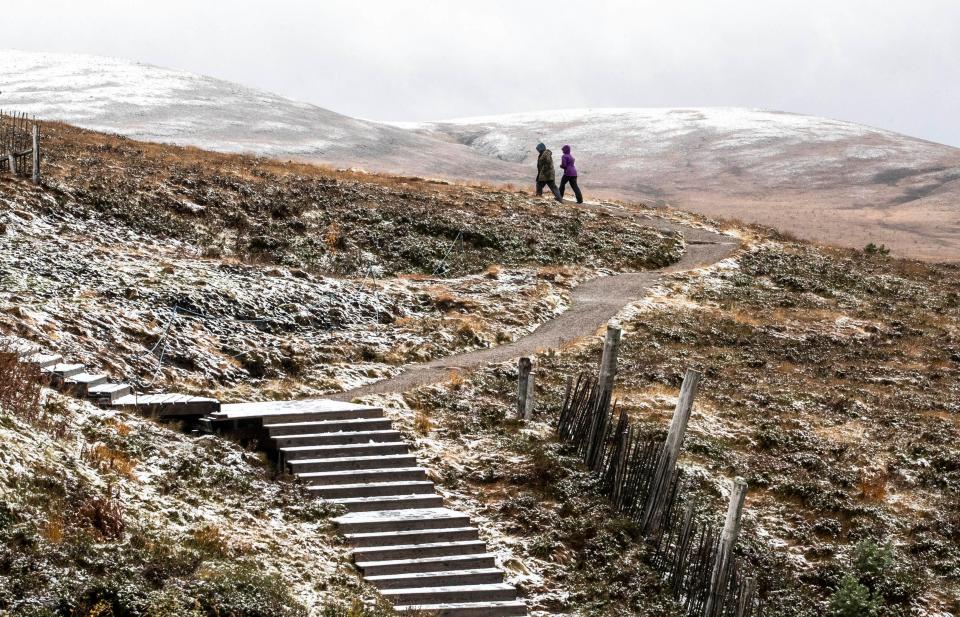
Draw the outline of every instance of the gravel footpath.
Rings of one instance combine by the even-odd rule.
[[[411,366],[395,377],[331,395],[327,398],[346,401],[368,395],[404,392],[425,385],[442,382],[447,378],[451,369],[471,369],[484,365],[508,361],[546,349],[560,347],[577,338],[594,334],[627,305],[638,300],[665,275],[691,270],[711,265],[729,256],[738,248],[739,244],[734,238],[702,229],[675,224],[644,214],[611,205],[585,204],[584,209],[600,210],[615,218],[644,219],[644,223],[662,230],[682,231],[685,239],[685,251],[678,262],[662,270],[599,277],[585,282],[573,289],[570,309],[542,325],[529,335],[509,344],[450,356]]]

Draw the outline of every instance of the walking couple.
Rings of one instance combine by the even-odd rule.
[[[577,182],[578,173],[575,166],[575,159],[571,154],[571,149],[569,145],[565,145],[561,148],[563,153],[560,166],[564,170],[559,189],[555,182],[555,170],[552,157],[552,153],[542,142],[535,147],[539,153],[537,162],[536,195],[541,197],[544,186],[549,187],[557,202],[562,202],[565,187],[569,183],[575,194],[577,203],[583,203],[582,195]]]

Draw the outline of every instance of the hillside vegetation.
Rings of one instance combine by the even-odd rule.
[[[215,393],[226,400],[308,397],[394,375],[406,364],[514,340],[568,307],[570,289],[590,276],[673,264],[684,248],[682,235],[659,231],[650,217],[727,230],[745,241],[738,253],[709,268],[671,275],[618,316],[625,330],[616,398],[652,434],[663,434],[685,369],[705,372],[681,462],[699,478],[699,491],[720,516],[725,485],[738,474],[751,484],[742,549],[764,576],[761,589],[771,615],[892,616],[958,614],[960,602],[960,268],[817,246],[769,231],[632,205],[633,221],[535,199],[515,191],[355,173],[156,145],[55,125],[47,131],[50,158],[44,187],[0,176],[0,333],[18,342],[32,342],[143,386]],[[345,566],[324,506],[308,502],[257,455],[219,438],[191,436],[154,422],[40,394],[24,403],[0,398],[0,609],[16,615],[342,615],[369,595]],[[451,374],[447,382],[385,399],[452,506],[472,513],[536,615],[676,615],[678,610],[661,587],[637,528],[610,512],[591,478],[552,432],[566,377],[596,367],[600,340],[593,332],[573,344],[537,354],[537,416],[527,426],[514,418],[516,373],[513,363]]]

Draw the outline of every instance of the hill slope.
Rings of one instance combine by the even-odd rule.
[[[885,243],[898,254],[932,260],[960,261],[960,149],[846,122],[801,115],[742,109],[624,109],[541,112],[423,124],[387,124],[354,119],[311,105],[212,78],[115,59],[0,50],[0,105],[136,138],[231,152],[245,152],[423,176],[530,185],[536,144],[543,139],[558,154],[562,143],[573,143],[586,195],[660,201],[714,216],[734,217],[775,226],[805,238],[859,248],[870,242]]]

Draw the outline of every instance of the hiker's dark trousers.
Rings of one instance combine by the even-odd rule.
[[[560,198],[562,199],[564,193],[565,187],[568,181],[575,194],[577,203],[583,203],[582,194],[578,186],[577,177],[564,175],[561,180],[559,191]]]
[[[560,200],[561,196],[559,192],[556,184],[554,180],[546,181],[542,181],[536,180],[536,196],[542,196],[544,186],[548,186],[554,195],[555,199]]]

